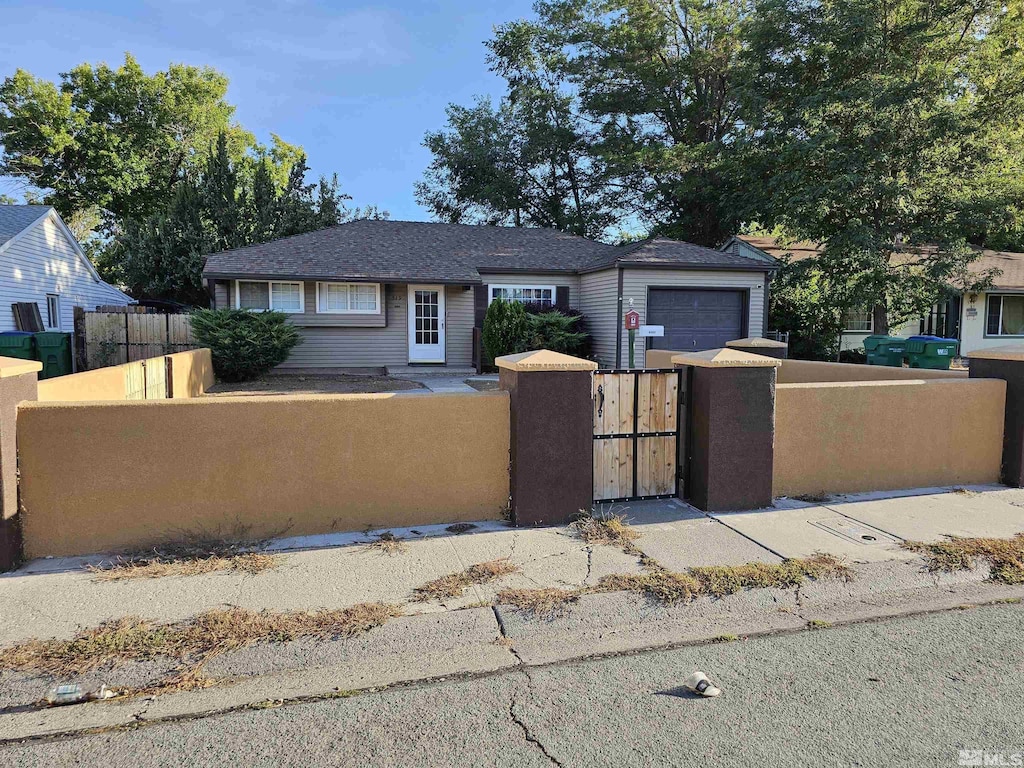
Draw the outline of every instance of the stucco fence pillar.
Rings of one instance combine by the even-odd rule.
[[[589,511],[593,504],[593,426],[592,379],[597,363],[546,350],[541,350],[496,358],[500,388],[508,392],[510,399],[510,510],[513,524],[519,526],[565,524],[582,511]]]
[[[751,337],[726,342],[727,348],[741,351],[753,354],[782,359],[788,358],[788,343],[760,337]]]
[[[982,378],[1001,379],[1006,382],[1006,393],[1001,476],[1002,482],[1012,487],[1024,487],[1024,344],[977,350],[970,354],[969,378]]]
[[[17,413],[20,402],[37,400],[38,373],[42,368],[41,362],[0,357],[0,506],[0,572],[12,570],[20,564],[22,557],[22,541],[18,481],[17,443],[16,436]]]
[[[773,484],[776,379],[781,360],[732,349],[716,349],[702,352],[676,355],[672,359],[673,366],[688,368],[686,392],[686,423],[683,441],[684,481],[681,485],[681,494],[693,505],[705,511],[728,511],[763,508],[771,505]]]

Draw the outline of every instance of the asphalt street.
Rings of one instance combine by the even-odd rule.
[[[514,669],[470,680],[451,680],[336,699],[250,710],[92,735],[0,747],[0,766],[106,765],[110,766],[231,765],[260,766],[650,766],[729,765],[733,766],[860,765],[957,766],[964,748],[1010,761],[1024,753],[1024,607],[1015,603],[602,659]],[[680,691],[682,679],[697,668],[706,672],[724,691],[719,699],[696,699]]]

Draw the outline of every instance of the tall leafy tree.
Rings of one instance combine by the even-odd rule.
[[[107,267],[113,279],[127,286],[134,296],[177,300],[190,304],[206,305],[208,298],[201,277],[204,257],[211,252],[260,243],[329,226],[357,218],[387,218],[387,214],[374,208],[350,209],[344,204],[349,198],[339,191],[337,176],[310,185],[305,179],[308,169],[304,155],[299,154],[282,187],[275,182],[281,175],[273,153],[258,158],[248,155],[233,161],[222,133],[208,151],[204,165],[191,177],[178,182],[167,207],[141,219],[128,219],[113,243],[111,260]]]
[[[826,247],[816,266],[828,283],[844,286],[848,304],[873,308],[875,332],[925,313],[952,283],[961,289],[984,286],[993,276],[970,269],[976,253],[965,246],[965,222],[979,215],[986,220],[1013,212],[991,194],[990,181],[1012,174],[1021,156],[1021,116],[1024,112],[1024,53],[1020,5],[978,0],[969,3],[934,0],[759,0],[748,30],[747,65],[747,178],[764,180],[764,218],[798,237],[815,240]]]
[[[529,209],[514,203],[565,199],[568,213],[586,209],[575,200],[579,189],[594,203],[595,216],[530,216],[526,223],[605,235],[616,222],[638,221],[647,231],[717,246],[755,211],[736,180],[733,144],[742,123],[735,89],[743,27],[751,0],[543,0],[535,4],[537,21],[519,21],[499,27],[489,45],[492,68],[506,79],[509,93],[497,111],[479,102],[475,108],[449,107],[449,131],[427,136],[427,145],[435,155],[426,185],[435,195],[421,198],[437,216],[452,218],[484,201],[490,219],[502,221]],[[520,170],[533,147],[545,148],[535,172],[527,175],[501,169]],[[538,189],[554,187],[561,182],[559,194],[537,195]],[[581,229],[577,223],[587,217],[594,223]]]
[[[45,199],[66,218],[95,206],[102,210],[109,229],[120,220],[144,218],[162,208],[175,185],[203,160],[208,149],[222,132],[237,158],[254,138],[232,122],[234,108],[225,101],[228,79],[214,69],[172,64],[167,70],[148,76],[130,54],[119,68],[83,64],[60,76],[60,83],[46,82],[21,69],[0,84],[0,174],[19,178],[33,187],[46,191]]]

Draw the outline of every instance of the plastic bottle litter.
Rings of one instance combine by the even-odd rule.
[[[697,671],[686,678],[684,682],[684,686],[691,691],[705,697],[715,697],[720,695],[721,690],[712,683],[703,672]]]
[[[48,691],[44,699],[49,706],[58,706],[81,703],[87,701],[108,699],[116,696],[115,692],[102,685],[98,689],[86,690],[79,684],[54,685]]]

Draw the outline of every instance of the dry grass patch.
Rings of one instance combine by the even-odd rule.
[[[639,554],[634,542],[640,537],[640,533],[631,526],[624,515],[604,514],[589,514],[573,522],[570,526],[585,543],[620,547],[628,554]]]
[[[99,564],[86,566],[86,570],[92,573],[95,581],[112,581],[198,575],[219,571],[237,571],[254,574],[275,568],[282,562],[281,556],[249,551],[241,541],[187,534],[181,540],[165,544],[144,552],[125,554]]]
[[[662,569],[656,569],[640,574],[613,575],[602,577],[598,582],[596,591],[608,592],[619,591],[639,592],[665,604],[672,605],[683,602],[687,602],[701,595],[700,583],[687,573],[677,573]]]
[[[376,551],[391,556],[407,553],[408,548],[403,539],[389,532],[385,532],[380,534],[376,540],[364,546],[367,550]]]
[[[344,609],[307,612],[255,612],[237,608],[209,610],[185,622],[162,624],[133,617],[115,620],[81,632],[69,640],[32,640],[0,650],[0,669],[38,672],[59,677],[80,675],[107,664],[119,664],[167,658],[180,663],[176,673],[148,691],[205,687],[213,682],[202,675],[202,667],[209,659],[226,652],[263,642],[282,642],[307,637],[336,638],[350,637],[381,625],[402,613],[400,606],[381,603],[365,603]]]
[[[671,605],[690,601],[701,596],[721,597],[733,594],[745,589],[795,587],[808,578],[815,579],[837,578],[847,580],[852,579],[852,571],[840,560],[830,555],[821,554],[810,558],[786,560],[779,564],[749,563],[739,566],[713,566],[692,568],[683,573],[672,572],[660,566],[649,566],[645,573],[604,576],[599,581],[595,591],[630,591],[642,593],[660,602]]]
[[[413,600],[417,602],[425,602],[432,599],[441,601],[461,596],[470,585],[492,582],[506,575],[519,572],[520,568],[507,558],[503,558],[471,565],[463,571],[449,574],[415,588]]]
[[[852,571],[840,560],[832,555],[820,554],[810,558],[788,559],[778,564],[752,562],[738,566],[719,566],[691,568],[688,573],[699,582],[701,593],[717,597],[733,594],[744,589],[759,588],[791,588],[799,585],[807,578],[816,579],[837,578],[845,580],[852,578]]]
[[[522,611],[538,618],[548,619],[566,613],[571,604],[577,602],[582,595],[586,593],[587,589],[568,590],[553,588],[541,588],[537,589],[512,589],[504,590],[497,595],[496,602],[500,604],[511,605]]]
[[[992,538],[967,538],[951,537],[945,541],[930,543],[907,541],[900,544],[904,548],[924,555],[931,571],[953,571],[973,569],[979,559],[987,561],[991,568],[991,580],[1009,584],[1024,584],[1024,533],[1019,533],[1010,539]]]

